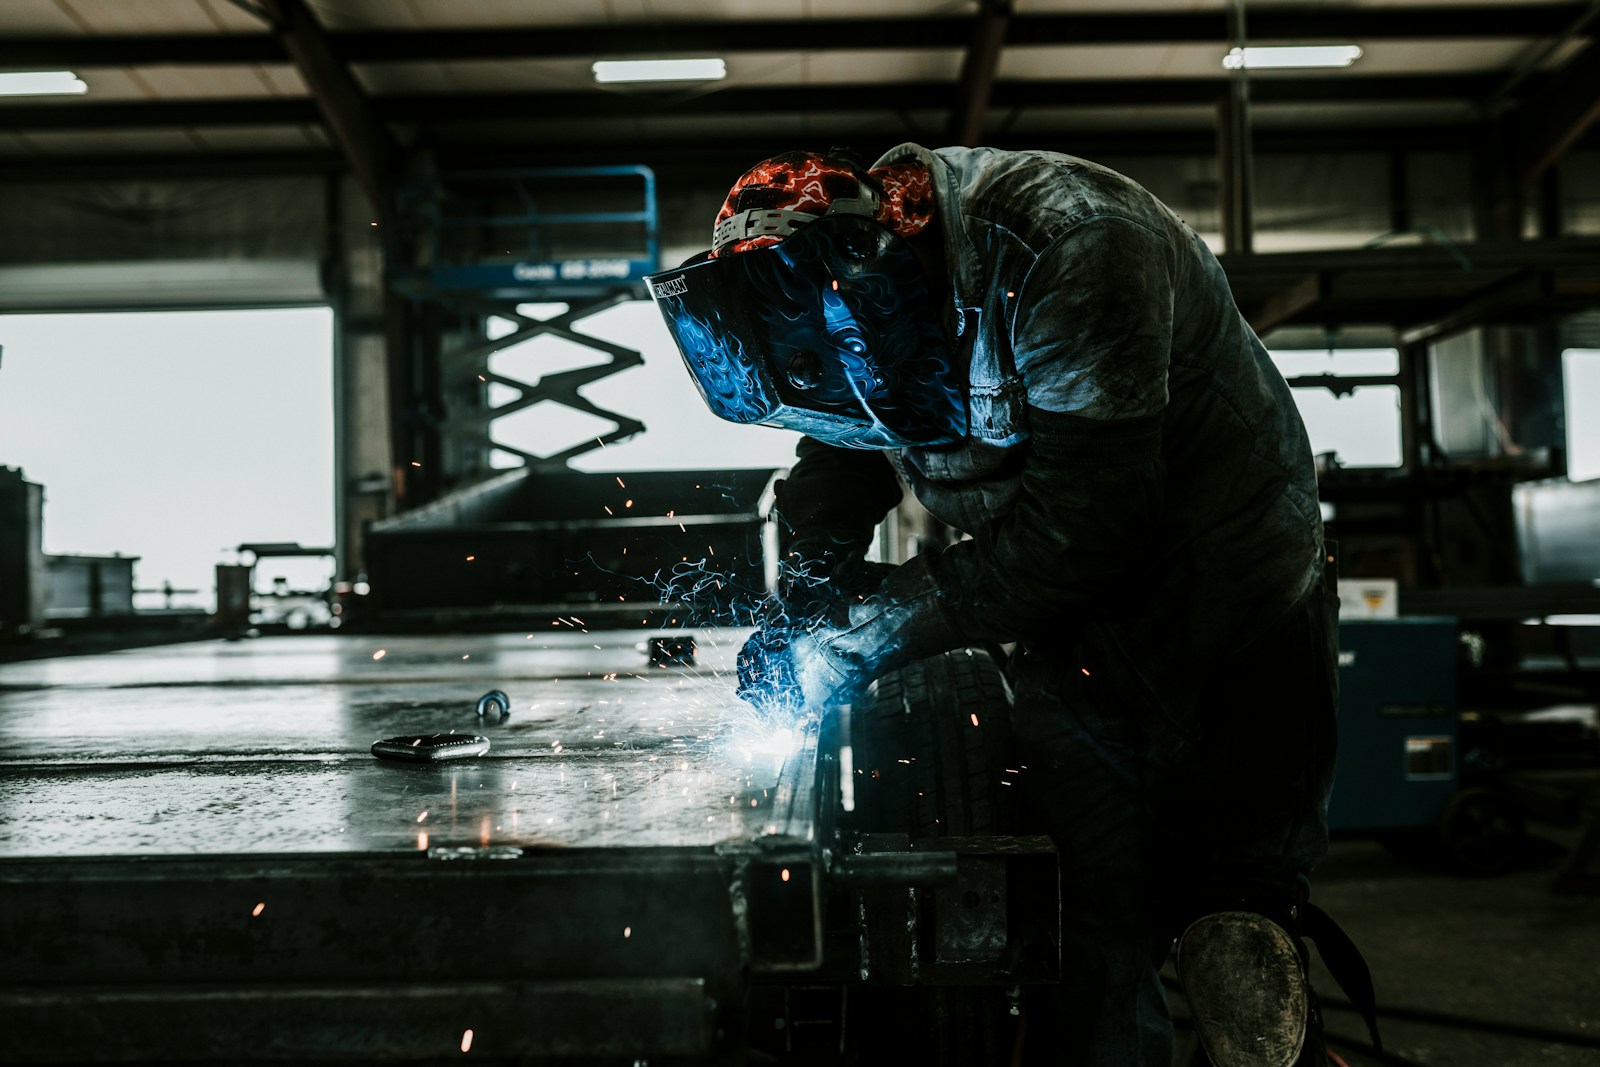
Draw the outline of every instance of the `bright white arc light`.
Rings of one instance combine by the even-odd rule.
[[[1364,53],[1358,45],[1317,45],[1313,46],[1270,46],[1234,48],[1223,58],[1224,69],[1340,68],[1349,66]]]
[[[78,95],[87,92],[87,85],[71,71],[44,71],[40,72],[22,72],[0,73],[0,96],[43,95]]]
[[[592,66],[594,78],[599,83],[670,81],[705,81],[720,80],[726,77],[725,62],[719,58],[665,59],[622,61],[597,61]]]

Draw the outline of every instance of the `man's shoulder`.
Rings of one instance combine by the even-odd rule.
[[[1002,226],[1038,253],[1087,220],[1107,217],[1122,218],[1164,231],[1168,223],[1168,214],[1156,198],[1130,178],[1097,163],[1062,153],[1042,150],[940,149],[934,154],[950,166],[959,183],[962,214],[974,223]]]

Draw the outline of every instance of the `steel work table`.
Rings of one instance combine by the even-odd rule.
[[[392,638],[321,636],[210,643],[0,666],[0,935],[0,1060],[19,1061],[444,1058],[470,1044],[477,1056],[707,1056],[723,1041],[722,1016],[752,970],[814,965],[821,958],[816,728],[777,733],[735,699],[727,672],[744,632],[700,632],[696,666],[650,668],[642,632],[587,633],[560,623],[550,633]],[[368,748],[379,737],[453,730],[492,738],[483,758],[428,765],[378,761]],[[506,691],[514,707],[504,721],[479,719],[475,701],[490,688]]]
[[[731,662],[745,632],[701,632],[696,667],[651,668],[636,632],[583,633],[566,627],[548,633],[428,637],[286,637],[234,643],[212,642],[81,658],[0,665],[0,766],[7,798],[0,802],[0,856],[141,856],[259,853],[382,853],[453,846],[706,846],[776,831],[773,799],[790,738],[765,725],[732,693]],[[368,750],[379,737],[453,731],[490,737],[492,750],[482,758],[428,766],[379,761]],[[478,695],[498,687],[513,699],[507,720],[481,719],[474,712]]]
[[[982,836],[910,839],[905,829],[840,821],[849,711],[786,727],[763,721],[733,695],[731,665],[748,630],[698,631],[695,666],[650,667],[644,630],[588,632],[570,618],[541,633],[387,637],[328,635],[208,643],[0,666],[0,945],[0,1062],[433,1061],[455,1058],[740,1061],[752,999],[792,982],[832,990],[843,1034],[842,988],[851,985],[1012,985],[1055,975],[1056,861],[1047,839]],[[426,765],[378,761],[369,748],[380,737],[454,731],[489,736],[493,748],[479,758]],[[853,770],[862,786],[917,760],[894,749]],[[477,698],[495,688],[511,698],[509,717],[480,719]],[[954,668],[944,657],[920,683],[921,721],[933,723],[933,675]],[[953,746],[980,717],[947,700]],[[910,688],[881,707],[911,711]]]

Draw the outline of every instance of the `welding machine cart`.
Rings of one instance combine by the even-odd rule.
[[[1457,662],[1456,620],[1440,617],[1341,619],[1339,663],[1339,760],[1328,816],[1331,831],[1372,835],[1397,851],[1441,860],[1466,874],[1501,874],[1513,863],[1522,829],[1521,813],[1510,795],[1485,775],[1474,778],[1464,764],[1460,738],[1456,680]]]

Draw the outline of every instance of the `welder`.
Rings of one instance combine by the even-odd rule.
[[[1304,968],[1309,875],[1326,851],[1325,809],[1335,753],[1335,615],[1311,454],[1290,390],[1235,305],[1219,262],[1185,222],[1128,177],[1066,154],[904,145],[866,168],[840,153],[787,152],[739,177],[715,221],[711,250],[650,280],[651,291],[708,406],[723,419],[797,429],[805,435],[777,503],[795,553],[786,563],[788,621],[758,631],[740,657],[741,696],[817,708],[858,695],[876,674],[951,648],[1013,646],[1014,729],[1028,805],[1057,844],[1063,868],[1063,982],[1052,1011],[1059,1063],[1169,1066],[1174,1040],[1158,971],[1177,938],[1177,971],[1204,1047],[1217,1067],[1280,1067],[1328,1062]],[[863,561],[876,526],[900,500],[904,484],[935,518],[968,536],[890,569]]]

